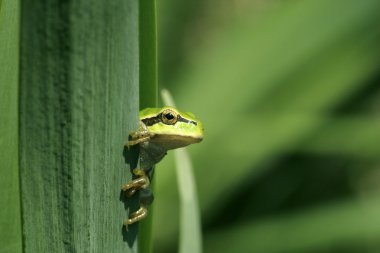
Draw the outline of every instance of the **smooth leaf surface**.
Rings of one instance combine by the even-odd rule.
[[[149,107],[157,107],[157,52],[156,29],[156,0],[140,0],[139,3],[139,75],[140,99],[139,103],[141,109]],[[154,205],[149,206],[149,213],[148,217],[141,221],[140,224],[139,253],[148,253],[152,252],[152,225]],[[154,181],[151,185],[152,189],[154,189]]]
[[[140,77],[139,75],[140,90],[140,108],[153,107],[157,107],[157,95],[158,97],[157,88],[157,44],[156,5],[156,0],[147,0],[149,1],[140,0],[139,11],[139,55],[140,59],[139,64],[139,69]]]

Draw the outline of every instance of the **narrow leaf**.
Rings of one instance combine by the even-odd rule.
[[[176,165],[176,171],[180,201],[180,230],[179,253],[198,253],[202,252],[202,246],[201,223],[198,202],[195,180],[193,174],[193,167],[188,152],[183,148],[174,150]],[[175,107],[174,101],[170,94],[167,90],[162,90],[161,95],[163,100],[166,105]]]
[[[141,109],[148,107],[157,107],[157,56],[156,27],[156,5],[155,0],[140,0],[139,3],[139,77],[140,99],[139,103]],[[154,204],[149,207],[149,216],[140,222],[139,243],[139,253],[148,253],[152,252],[152,225]],[[154,183],[153,181],[150,187],[154,189]]]

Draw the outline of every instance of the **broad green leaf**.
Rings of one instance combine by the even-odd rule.
[[[0,253],[22,253],[21,215],[19,181],[19,166],[18,162],[19,158],[18,149],[19,140],[18,135],[18,90],[19,58],[19,1],[10,0],[0,1],[0,151],[0,183],[1,187],[0,194]]]
[[[123,156],[123,147],[130,131],[136,129],[138,122],[139,99],[138,46],[138,1],[73,1],[46,0],[34,2],[23,0],[21,11],[21,40],[20,101],[20,163],[23,216],[24,253],[77,252],[137,252],[137,226],[125,229],[122,224],[128,216],[130,203],[121,201],[121,186],[131,179],[129,167]]]

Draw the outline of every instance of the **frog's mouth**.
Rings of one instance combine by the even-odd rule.
[[[191,144],[200,142],[203,140],[203,136],[191,135],[193,136],[179,135],[153,135],[155,136],[151,137],[150,141],[156,143],[165,147],[168,149],[173,149],[177,148],[184,147]]]

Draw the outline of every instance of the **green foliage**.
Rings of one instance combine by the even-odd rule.
[[[22,2],[20,98],[20,163],[23,216],[24,252],[136,252],[137,226],[126,231],[122,224],[127,217],[130,204],[121,202],[121,186],[131,179],[129,168],[123,156],[123,146],[128,137],[128,132],[137,128],[139,104],[138,95],[139,86],[138,69],[139,58],[138,47],[138,3],[134,1],[50,1]]]
[[[139,77],[140,99],[140,109],[150,107],[157,107],[157,54],[156,49],[157,45],[156,40],[156,7],[155,0],[141,0],[139,3]],[[147,218],[140,222],[139,245],[139,253],[148,253],[152,252],[152,228],[153,212],[154,206],[149,207],[149,214]],[[154,188],[154,181],[150,187]]]
[[[234,227],[230,230],[224,230],[216,231],[209,235],[206,252],[245,252],[248,248],[254,252],[304,252],[308,249],[315,249],[316,252],[324,252],[324,248],[331,246],[340,246],[340,241],[347,245],[344,252],[350,252],[349,249],[354,244],[366,244],[377,243],[373,236],[380,235],[380,223],[378,217],[380,210],[380,201],[376,195],[361,201],[345,201],[308,211],[274,218],[263,219],[259,222],[247,222]],[[233,245],[227,246],[222,241],[233,241]],[[272,238],[276,238],[276,242],[273,242]]]
[[[140,0],[139,5],[139,65],[140,101],[140,108],[157,107],[157,60],[156,23],[156,4],[155,0]]]
[[[19,1],[6,0],[5,2],[0,1],[0,151],[0,183],[1,187],[0,196],[0,253],[22,253],[21,229],[20,196],[19,192],[18,143],[18,80],[19,52],[18,48],[19,36]]]
[[[380,250],[379,201],[380,150],[378,113],[380,94],[380,53],[379,0],[351,1],[270,1],[185,1],[163,0],[158,2],[160,61],[160,83],[171,90],[180,109],[194,112],[205,124],[205,140],[189,148],[194,165],[203,224],[204,248],[206,252],[375,252]],[[157,102],[157,78],[155,1],[38,1],[23,1],[20,9],[17,1],[0,1],[0,184],[2,188],[0,196],[0,252],[22,252],[20,202],[23,208],[24,252],[137,252],[137,238],[140,252],[151,252],[152,207],[149,218],[142,223],[137,237],[137,224],[124,231],[121,224],[137,201],[120,202],[120,186],[130,179],[129,166],[124,159],[122,147],[130,131],[137,127],[139,107],[154,107]],[[185,208],[183,194],[177,192],[174,164],[169,156],[156,168],[155,181],[154,224],[155,252],[176,252],[178,239],[185,250],[199,247],[201,239],[191,235],[191,229],[185,229],[179,236],[179,224],[197,218],[198,208],[194,201]],[[19,188],[19,170],[21,179],[21,194]]]
[[[380,35],[379,20],[380,2],[375,0],[358,1],[217,1],[196,1],[182,6],[167,0],[158,4],[158,20],[162,20],[159,32],[164,31],[158,42],[161,48],[159,61],[163,64],[160,83],[171,90],[179,108],[191,111],[205,123],[205,137],[203,143],[189,147],[193,159],[203,219],[206,252],[231,251],[239,245],[239,252],[341,252],[361,252],[379,250],[379,245],[373,239],[380,235],[380,227],[374,214],[379,207],[372,195],[380,192],[375,182],[379,177],[379,130],[378,112],[380,60],[379,41]],[[157,168],[157,182],[155,232],[157,248],[164,252],[175,251],[178,231],[178,194],[173,186],[175,175],[172,161],[166,159]],[[175,29],[171,30],[173,17],[169,13],[177,13]],[[363,225],[359,227],[355,220],[360,218]],[[331,225],[323,230],[318,224]],[[289,242],[281,238],[288,234]]]
[[[151,221],[142,222],[138,238],[139,224],[124,228],[122,222],[138,204],[137,198],[126,200],[121,193],[121,186],[131,179],[130,166],[136,166],[136,154],[123,148],[129,132],[137,128],[139,107],[156,106],[157,98],[156,26],[154,1],[118,1],[114,2],[100,1],[89,3],[85,1],[66,1],[54,0],[35,3],[23,1],[20,9],[18,1],[0,1],[0,83],[1,87],[0,100],[1,120],[0,124],[1,164],[0,169],[2,189],[0,219],[1,223],[0,252],[22,252],[20,202],[23,208],[22,217],[24,252],[151,252]]]
[[[202,252],[202,243],[201,224],[196,186],[193,174],[193,167],[188,152],[184,149],[178,149],[174,151],[176,166],[177,183],[179,193],[180,207],[179,242],[179,253],[198,253]],[[176,107],[173,99],[168,91],[164,89],[160,92],[165,105],[168,106]]]

